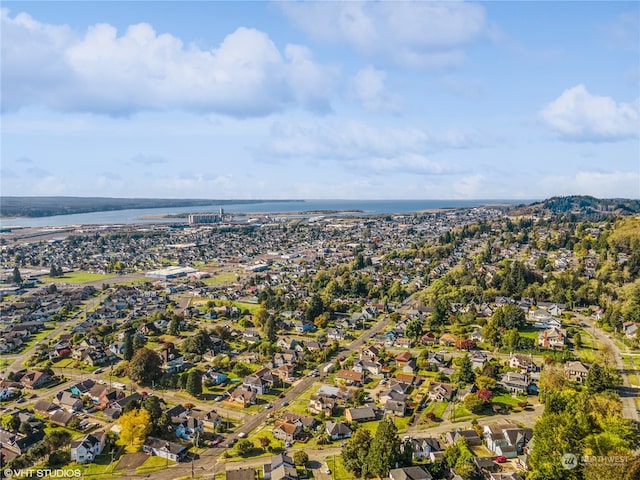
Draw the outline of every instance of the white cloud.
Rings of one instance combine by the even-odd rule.
[[[350,93],[352,98],[359,102],[366,110],[374,112],[385,111],[393,112],[399,110],[400,100],[398,96],[387,91],[385,83],[386,81],[386,73],[371,66],[359,70],[352,80]]]
[[[342,122],[324,121],[300,125],[278,123],[273,126],[270,142],[264,149],[274,157],[299,159],[314,162],[338,161],[347,167],[356,169],[363,173],[390,173],[447,174],[461,171],[460,167],[433,160],[430,155],[436,152],[451,149],[457,149],[483,145],[483,136],[475,132],[450,131],[434,134],[415,128],[379,128],[358,121]]]
[[[412,67],[440,69],[459,65],[466,59],[462,48],[477,41],[491,37],[492,33],[484,9],[481,5],[457,2],[279,2],[279,6],[298,28],[320,41],[345,43],[360,54],[380,61]]]
[[[578,141],[612,141],[636,137],[640,132],[640,98],[632,103],[618,103],[610,97],[590,95],[585,86],[581,84],[566,90],[555,100],[544,107],[539,115],[541,119],[555,134],[564,139]]]
[[[2,54],[2,110],[14,110],[29,104],[42,104],[50,108],[66,111],[82,111],[118,115],[143,110],[177,109],[217,113],[240,117],[265,115],[300,105],[305,108],[328,111],[336,74],[335,69],[315,63],[309,50],[301,46],[287,45],[282,54],[266,33],[253,29],[239,28],[225,37],[217,48],[205,51],[193,45],[184,45],[180,39],[170,34],[158,34],[151,25],[143,23],[130,26],[122,35],[110,24],[96,24],[83,35],[72,32],[68,27],[43,24],[22,13],[11,18],[5,8],[1,12],[3,45]]]
[[[640,198],[640,172],[636,171],[627,172],[621,171],[604,172],[590,171],[581,171],[572,176],[549,176],[543,179],[539,186],[539,191],[547,196],[579,194],[580,195],[589,195],[600,198]]]

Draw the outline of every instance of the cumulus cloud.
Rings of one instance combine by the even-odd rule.
[[[204,50],[194,45],[184,45],[181,39],[168,33],[158,34],[150,24],[143,23],[130,26],[123,34],[110,24],[98,24],[91,27],[83,34],[71,31],[68,27],[43,24],[24,13],[11,17],[7,9],[1,11],[3,49],[2,54],[2,110],[15,110],[30,104],[41,104],[57,110],[95,112],[113,115],[126,114],[141,110],[179,109],[244,117],[265,115],[299,105],[305,108],[322,111],[328,111],[336,73],[333,68],[315,63],[310,51],[303,46],[287,45],[282,53],[265,33],[254,29],[239,28],[225,37],[216,49]]]
[[[385,83],[386,81],[386,73],[371,66],[359,70],[352,80],[351,84],[350,93],[351,97],[360,103],[367,111],[377,112],[386,111],[391,112],[398,111],[400,106],[400,100],[398,96],[387,91]]]
[[[618,103],[610,97],[591,95],[584,86],[581,84],[566,90],[555,100],[544,107],[539,115],[544,124],[562,139],[577,141],[614,141],[629,138],[637,137],[640,131],[640,98],[632,103]]]
[[[360,54],[381,61],[411,67],[438,69],[461,65],[465,58],[463,47],[492,36],[492,28],[487,20],[485,10],[481,5],[457,2],[282,2],[277,4],[298,28],[320,41],[344,43]]]
[[[429,155],[444,150],[483,146],[483,136],[476,132],[448,131],[432,134],[420,129],[412,128],[402,128],[377,127],[357,121],[343,122],[334,122],[324,121],[302,125],[277,123],[272,130],[270,142],[264,149],[274,157],[289,158],[296,158],[314,162],[335,161],[340,162],[347,167],[378,173],[398,172],[422,174],[447,174],[461,171],[457,166],[433,160]]]

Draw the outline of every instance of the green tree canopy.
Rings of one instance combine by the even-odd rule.
[[[162,366],[162,361],[159,355],[154,351],[147,348],[142,348],[137,350],[129,363],[127,370],[128,376],[134,381],[143,385],[147,385],[158,379],[162,375],[161,364]]]
[[[401,443],[397,433],[397,428],[392,418],[388,417],[384,417],[379,424],[375,435],[371,443],[371,447],[367,459],[367,474],[372,476],[383,477],[387,477],[390,469],[395,468],[396,462],[400,465],[402,460]]]

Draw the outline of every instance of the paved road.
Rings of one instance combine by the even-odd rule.
[[[623,406],[623,416],[638,422],[639,418],[636,399],[640,393],[638,387],[631,384],[629,374],[626,367],[623,362],[622,353],[614,340],[610,336],[610,335],[597,327],[594,320],[588,317],[578,316],[581,321],[586,323],[590,328],[590,332],[594,335],[598,342],[609,346],[613,350],[617,370],[621,377],[623,384],[618,390]]]

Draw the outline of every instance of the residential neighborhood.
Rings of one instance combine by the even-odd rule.
[[[394,479],[469,478],[528,478],[539,469],[541,448],[553,449],[535,435],[563,395],[621,395],[610,415],[635,427],[638,418],[636,357],[639,296],[637,250],[625,251],[625,224],[638,219],[562,222],[489,207],[421,214],[384,216],[326,216],[318,220],[265,217],[259,223],[201,224],[177,228],[164,225],[84,227],[35,239],[18,230],[2,234],[2,263],[0,363],[1,445],[2,463],[16,469],[37,466],[81,466],[87,478],[94,473],[108,478],[141,475],[176,478],[209,468],[227,472],[228,478],[307,478],[307,462],[318,461],[318,477],[355,478],[368,467],[350,453],[385,434],[397,438],[397,458],[377,475]],[[613,288],[599,277],[605,268],[629,279],[609,305],[593,289]],[[241,462],[267,455],[272,461],[248,470]],[[626,436],[619,441],[630,458],[638,446]],[[561,454],[553,463],[561,469]]]

